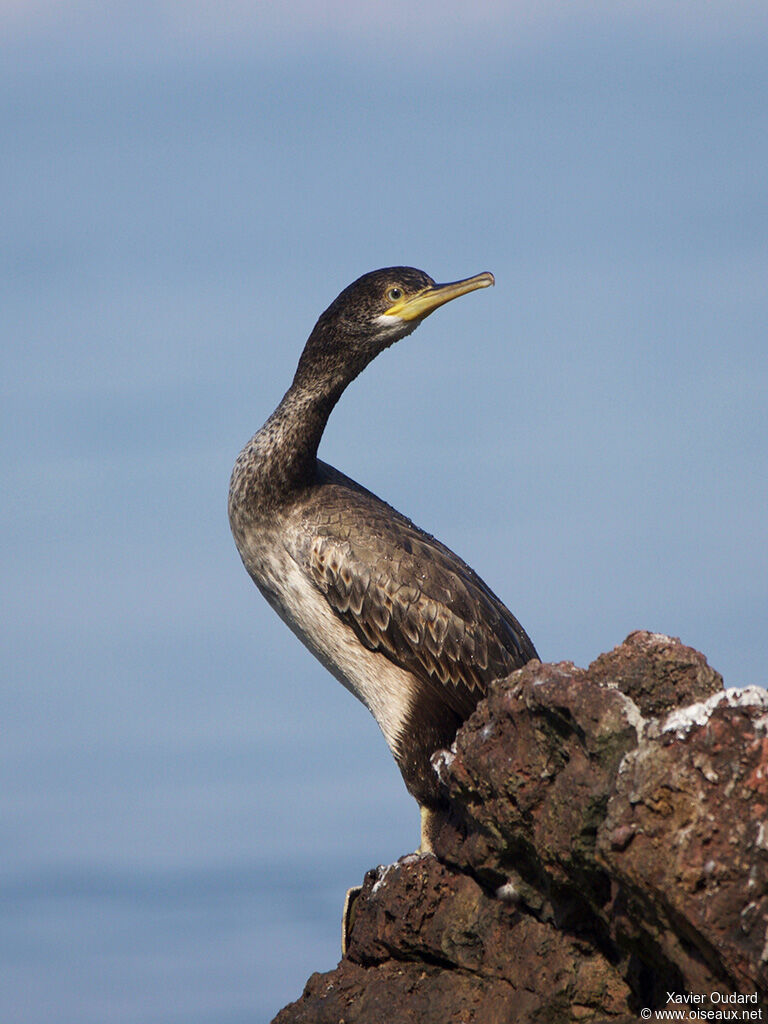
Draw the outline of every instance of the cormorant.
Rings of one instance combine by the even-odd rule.
[[[469,716],[493,680],[501,679],[537,655],[533,644],[514,616],[464,561],[368,490],[317,458],[317,449],[330,413],[343,392],[377,354],[410,333],[437,307],[465,293],[495,284],[490,272],[448,284],[437,284],[425,272],[404,266],[368,272],[346,288],[319,318],[303,350],[292,385],[272,415],[242,450],[233,469],[229,494],[229,521],[242,562],[268,602],[315,656],[371,711],[386,739],[406,784],[421,808],[421,851],[428,851],[447,804],[430,760],[434,752],[451,744],[460,725]]]

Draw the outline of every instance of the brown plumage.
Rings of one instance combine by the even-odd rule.
[[[366,275],[344,291],[321,317],[304,350],[294,382],[275,413],[242,452],[234,469],[230,491],[230,520],[237,545],[247,569],[270,603],[315,655],[372,711],[383,731],[408,787],[422,808],[422,847],[426,849],[444,800],[429,758],[437,749],[447,746],[493,680],[502,678],[537,655],[531,641],[513,615],[464,561],[370,492],[316,458],[317,447],[330,411],[346,386],[378,352],[414,329],[434,308],[457,295],[493,282],[489,274],[444,287],[413,268],[391,268]]]

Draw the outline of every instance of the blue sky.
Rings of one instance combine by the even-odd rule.
[[[416,845],[417,815],[372,720],[273,617],[240,565],[226,525],[227,476],[239,448],[279,401],[317,314],[359,273],[404,262],[445,280],[491,269],[498,285],[448,306],[367,369],[335,410],[320,452],[462,554],[520,617],[545,659],[587,663],[637,627],[667,632],[702,650],[730,685],[766,684],[768,415],[767,290],[768,43],[765,10],[749,3],[537,4],[357,4],[72,4],[0,3],[3,230],[2,466],[4,490],[2,818],[5,880],[19,895],[19,935],[7,931],[20,984],[48,969],[52,980],[14,1020],[37,1020],[45,998],[58,1007],[70,978],[79,1024],[98,1019],[105,997],[119,1020],[191,1020],[188,992],[200,1021],[262,1017],[299,992],[308,971],[334,965],[342,893],[372,864],[393,859]],[[152,894],[186,878],[191,893],[220,892],[220,878],[233,878],[252,931],[215,900],[214,926],[201,909],[196,942]],[[175,982],[156,986],[129,955],[152,924],[129,923],[113,908],[139,890],[161,924]],[[56,894],[88,890],[92,903],[67,905],[88,936],[74,965],[55,938]],[[124,936],[101,989],[87,983],[106,928]],[[237,980],[227,973],[233,950],[245,951]],[[242,1004],[224,1006],[213,990],[237,993]],[[28,914],[28,893],[51,913]],[[205,963],[221,965],[204,993]]]

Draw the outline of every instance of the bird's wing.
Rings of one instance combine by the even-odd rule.
[[[538,654],[517,620],[481,580],[458,556],[371,494],[334,471],[334,478],[316,490],[312,501],[303,506],[301,562],[336,614],[350,626],[367,649],[378,651],[414,675],[431,690],[439,690],[442,699],[462,717],[468,717],[492,680],[502,678]]]

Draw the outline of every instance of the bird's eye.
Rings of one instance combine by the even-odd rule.
[[[400,300],[403,296],[403,290],[398,287],[393,287],[388,290],[387,295],[387,299],[393,302]]]

